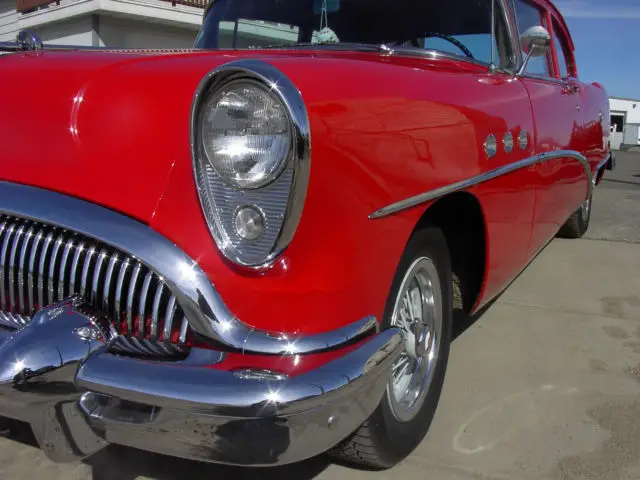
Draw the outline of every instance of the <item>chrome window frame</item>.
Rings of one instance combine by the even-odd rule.
[[[515,3],[516,0],[508,0],[515,29],[515,40],[517,43],[517,47],[518,69],[524,64],[524,59],[522,55],[521,32],[517,19]],[[553,54],[551,50],[549,50],[552,60],[551,70],[549,76],[544,76],[546,75],[525,72],[522,77],[538,80],[547,81],[560,84],[565,84],[565,82],[556,78],[553,63]],[[542,25],[546,29],[548,30],[548,26]],[[520,0],[526,3],[527,0]],[[536,7],[540,8],[537,4]],[[547,12],[546,8],[544,12]]]

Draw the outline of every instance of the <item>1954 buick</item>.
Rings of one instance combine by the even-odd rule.
[[[454,311],[473,316],[491,302],[557,234],[577,239],[588,229],[593,189],[615,162],[609,150],[609,106],[603,86],[579,80],[570,33],[559,11],[547,0],[215,0],[208,6],[193,50],[185,51],[115,50],[43,45],[35,33],[21,32],[16,42],[2,44],[0,63],[0,415],[29,422],[43,451],[59,462],[90,455],[111,442],[203,461],[265,466],[295,462],[327,451],[357,463],[387,469],[408,455],[424,437],[434,415],[445,377]]]

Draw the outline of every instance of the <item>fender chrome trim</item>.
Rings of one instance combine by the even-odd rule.
[[[161,277],[175,296],[195,332],[226,347],[246,353],[275,354],[304,354],[336,348],[378,330],[376,317],[369,316],[332,331],[310,335],[291,335],[254,329],[236,318],[227,307],[207,275],[194,260],[167,238],[137,220],[96,204],[49,190],[0,180],[0,213],[40,222],[70,230],[105,243],[135,258]]]
[[[388,205],[377,210],[369,215],[369,219],[379,219],[436,199],[455,192],[467,189],[482,183],[536,164],[560,158],[571,158],[578,161],[583,165],[588,178],[588,190],[586,198],[590,198],[593,188],[593,183],[594,175],[585,156],[576,151],[566,150],[559,150],[543,153],[514,162],[488,171],[467,179],[432,190],[423,193]]]

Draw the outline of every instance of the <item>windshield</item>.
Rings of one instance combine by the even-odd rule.
[[[370,44],[441,50],[489,63],[493,47],[496,62],[502,66],[510,66],[513,56],[502,13],[497,2],[496,27],[496,41],[492,43],[491,28],[491,0],[213,0],[196,40],[195,47],[207,49],[238,49],[312,45]]]

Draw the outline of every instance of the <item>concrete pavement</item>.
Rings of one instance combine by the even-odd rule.
[[[467,328],[454,341],[443,395],[431,431],[416,453],[390,472],[369,472],[333,464],[323,457],[283,468],[254,470],[203,464],[122,448],[110,448],[81,463],[61,465],[50,463],[32,443],[33,439],[24,428],[14,428],[6,438],[0,438],[0,477],[8,479],[119,479],[193,480],[231,477],[235,480],[282,478],[354,479],[385,478],[475,480],[640,479],[640,154],[619,154],[619,169],[597,189],[591,228],[585,240],[554,240],[487,312]]]

